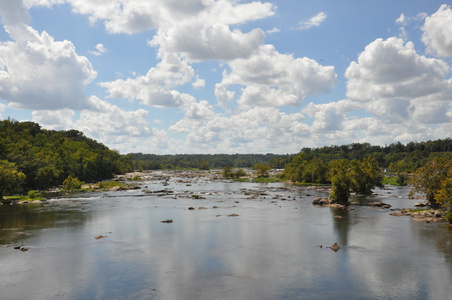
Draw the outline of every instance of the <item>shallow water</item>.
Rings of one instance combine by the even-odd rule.
[[[429,224],[413,221],[410,217],[392,217],[387,209],[356,207],[353,211],[314,207],[311,203],[314,197],[328,195],[302,188],[286,187],[282,184],[228,183],[193,178],[190,182],[173,179],[163,185],[161,181],[141,183],[150,191],[171,190],[172,194],[148,193],[138,190],[83,195],[73,199],[59,199],[48,205],[34,204],[0,206],[0,299],[7,299],[448,299],[452,293],[452,230],[443,223]],[[412,207],[416,201],[407,199],[408,189],[392,187],[388,190],[376,190],[377,196],[370,199],[391,204],[393,208]],[[342,247],[336,253],[327,247],[336,242]],[[25,252],[13,249],[18,244],[30,249]],[[263,193],[252,199],[252,195],[259,191]],[[196,199],[191,195],[198,195],[207,199]],[[174,223],[160,223],[171,218]],[[106,238],[95,239],[99,234]]]

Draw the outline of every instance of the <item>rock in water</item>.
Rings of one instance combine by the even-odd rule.
[[[334,243],[330,248],[334,251],[336,252],[337,251],[340,249],[339,245],[336,243]]]

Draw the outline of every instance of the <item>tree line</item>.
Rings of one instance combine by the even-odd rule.
[[[410,183],[413,187],[413,191],[424,193],[433,208],[441,207],[446,210],[446,217],[452,222],[452,139],[440,140],[416,143],[414,142],[404,145],[397,143],[384,147],[367,144],[356,144],[318,148],[314,149],[304,148],[287,163],[281,176],[285,179],[295,182],[325,184],[331,184],[332,188],[330,199],[335,202],[342,204],[347,204],[351,191],[360,194],[371,194],[373,189],[378,186],[382,186],[384,173],[395,178],[399,185]]]
[[[133,164],[129,157],[121,155],[117,152],[94,140],[86,137],[82,132],[76,130],[58,131],[42,129],[39,124],[32,122],[23,122],[7,119],[0,122],[0,197],[6,193],[20,192],[37,189],[43,189],[60,185],[70,176],[86,182],[92,182],[112,178],[114,174],[118,174],[133,170]]]
[[[282,169],[290,159],[292,155],[264,154],[186,154],[164,155],[136,153],[127,154],[134,164],[134,168],[139,171],[148,170],[173,169],[198,169],[202,170],[219,169],[229,166],[233,168],[250,168],[259,163],[268,165],[274,169]]]

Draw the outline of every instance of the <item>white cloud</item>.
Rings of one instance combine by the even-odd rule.
[[[347,88],[347,96],[351,99],[367,102],[366,109],[389,124],[405,124],[414,120],[420,124],[428,124],[446,122],[450,122],[450,118],[446,116],[447,106],[445,102],[452,97],[452,79],[445,79],[451,68],[444,61],[419,55],[415,51],[413,43],[409,42],[405,44],[403,40],[396,38],[390,38],[386,40],[378,39],[367,46],[364,52],[359,55],[358,62],[352,62],[346,71],[345,75],[348,79]]]
[[[36,122],[48,129],[55,130],[67,130],[73,128],[73,118],[75,114],[74,110],[66,109],[62,109],[58,110],[48,110],[32,111],[32,118],[33,122]]]
[[[210,24],[202,23],[200,19],[198,22],[192,21],[174,26],[168,29],[160,29],[151,41],[150,45],[159,46],[159,51],[166,53],[180,53],[192,61],[219,60],[230,60],[238,58],[247,58],[263,43],[265,35],[261,29],[255,29],[247,33],[243,33],[238,29],[231,31],[228,25],[220,23]]]
[[[86,57],[77,55],[74,45],[69,41],[56,41],[44,31],[40,34],[32,28],[23,24],[4,26],[14,41],[0,43],[0,97],[16,107],[38,109],[57,109],[66,108],[81,109],[90,104],[84,94],[85,87],[96,77],[96,73]]]
[[[2,118],[2,114],[1,114],[4,110],[5,112],[6,106],[7,105],[2,104],[1,102],[0,105],[0,120]]]
[[[114,98],[136,99],[141,100],[143,104],[158,107],[179,107],[183,105],[187,102],[193,101],[191,96],[187,94],[181,93],[172,88],[186,83],[193,79],[194,73],[192,67],[188,65],[187,61],[174,54],[163,55],[161,62],[155,68],[151,68],[145,76],[140,76],[133,79],[130,78],[125,80],[120,79],[110,82],[104,82],[99,84],[107,90],[109,97]]]
[[[0,14],[1,20],[4,25],[13,25],[19,23],[28,24],[30,21],[30,17],[26,8],[24,5],[22,0],[2,0],[0,3]]]
[[[226,109],[231,101],[235,98],[235,92],[231,91],[228,91],[226,87],[224,85],[217,83],[215,86],[215,95],[217,99],[219,105]]]
[[[349,100],[340,100],[342,101],[327,103],[329,104],[318,104],[318,105],[311,103],[301,111],[314,119],[311,130],[316,133],[320,132],[325,133],[327,132],[343,130],[344,128],[344,124],[348,118],[346,114],[360,108],[360,104],[356,102]]]
[[[200,76],[196,76],[196,80],[192,83],[193,88],[198,89],[205,87],[205,80],[200,78],[198,77]]]
[[[422,29],[423,29],[422,41],[424,42],[430,52],[438,55],[444,57],[452,57],[452,11],[449,5],[443,4],[438,10],[438,11],[425,19],[425,23]]]
[[[361,100],[369,100],[383,98],[414,98],[437,93],[445,92],[449,92],[451,81],[445,80],[445,76],[450,72],[450,68],[444,61],[419,55],[415,51],[413,43],[408,41],[405,45],[403,39],[393,38],[387,40],[377,39],[366,47],[364,52],[359,55],[358,62],[352,62],[346,71],[345,75],[348,79],[347,88],[347,96],[352,99]]]
[[[299,28],[303,30],[309,29],[313,27],[317,27],[319,26],[326,20],[327,16],[324,12],[321,12],[316,15],[308,20],[309,21],[300,22],[300,26]]]
[[[265,31],[269,34],[271,34],[280,32],[280,29],[276,27],[275,27],[270,30]]]
[[[99,56],[103,54],[107,51],[103,44],[99,43],[100,44],[97,44],[95,48],[97,50],[93,51],[90,51],[88,52],[96,56]]]
[[[396,20],[396,22],[397,24],[406,25],[406,18],[404,14],[402,13]]]
[[[256,1],[249,3],[238,3],[237,1],[223,0],[187,0],[183,1],[173,0],[159,1],[161,0],[150,0],[146,1],[136,0],[110,1],[71,0],[65,0],[72,5],[74,12],[81,14],[88,15],[92,23],[100,21],[104,22],[106,29],[112,33],[125,33],[130,34],[146,30],[150,30],[165,27],[170,27],[180,22],[189,23],[201,19],[203,23],[211,25],[215,22],[226,24],[238,24],[270,16],[274,14],[275,7],[270,3],[263,3]],[[60,3],[64,0],[27,0],[28,6],[35,5],[47,5]]]
[[[247,59],[238,59],[230,62],[229,65],[231,69],[230,73],[224,72],[221,84],[226,87],[232,84],[237,84],[245,86],[238,102],[243,105],[270,106],[280,106],[287,105],[296,106],[303,100],[305,96],[328,91],[336,82],[336,75],[332,66],[322,66],[313,60],[308,58],[295,58],[291,55],[278,53],[271,44],[260,47],[259,52]]]

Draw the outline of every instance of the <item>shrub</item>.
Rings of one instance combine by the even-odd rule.
[[[85,183],[77,178],[74,178],[70,175],[64,180],[63,185],[63,190],[68,191],[72,191],[76,190],[81,189],[81,186]]]

